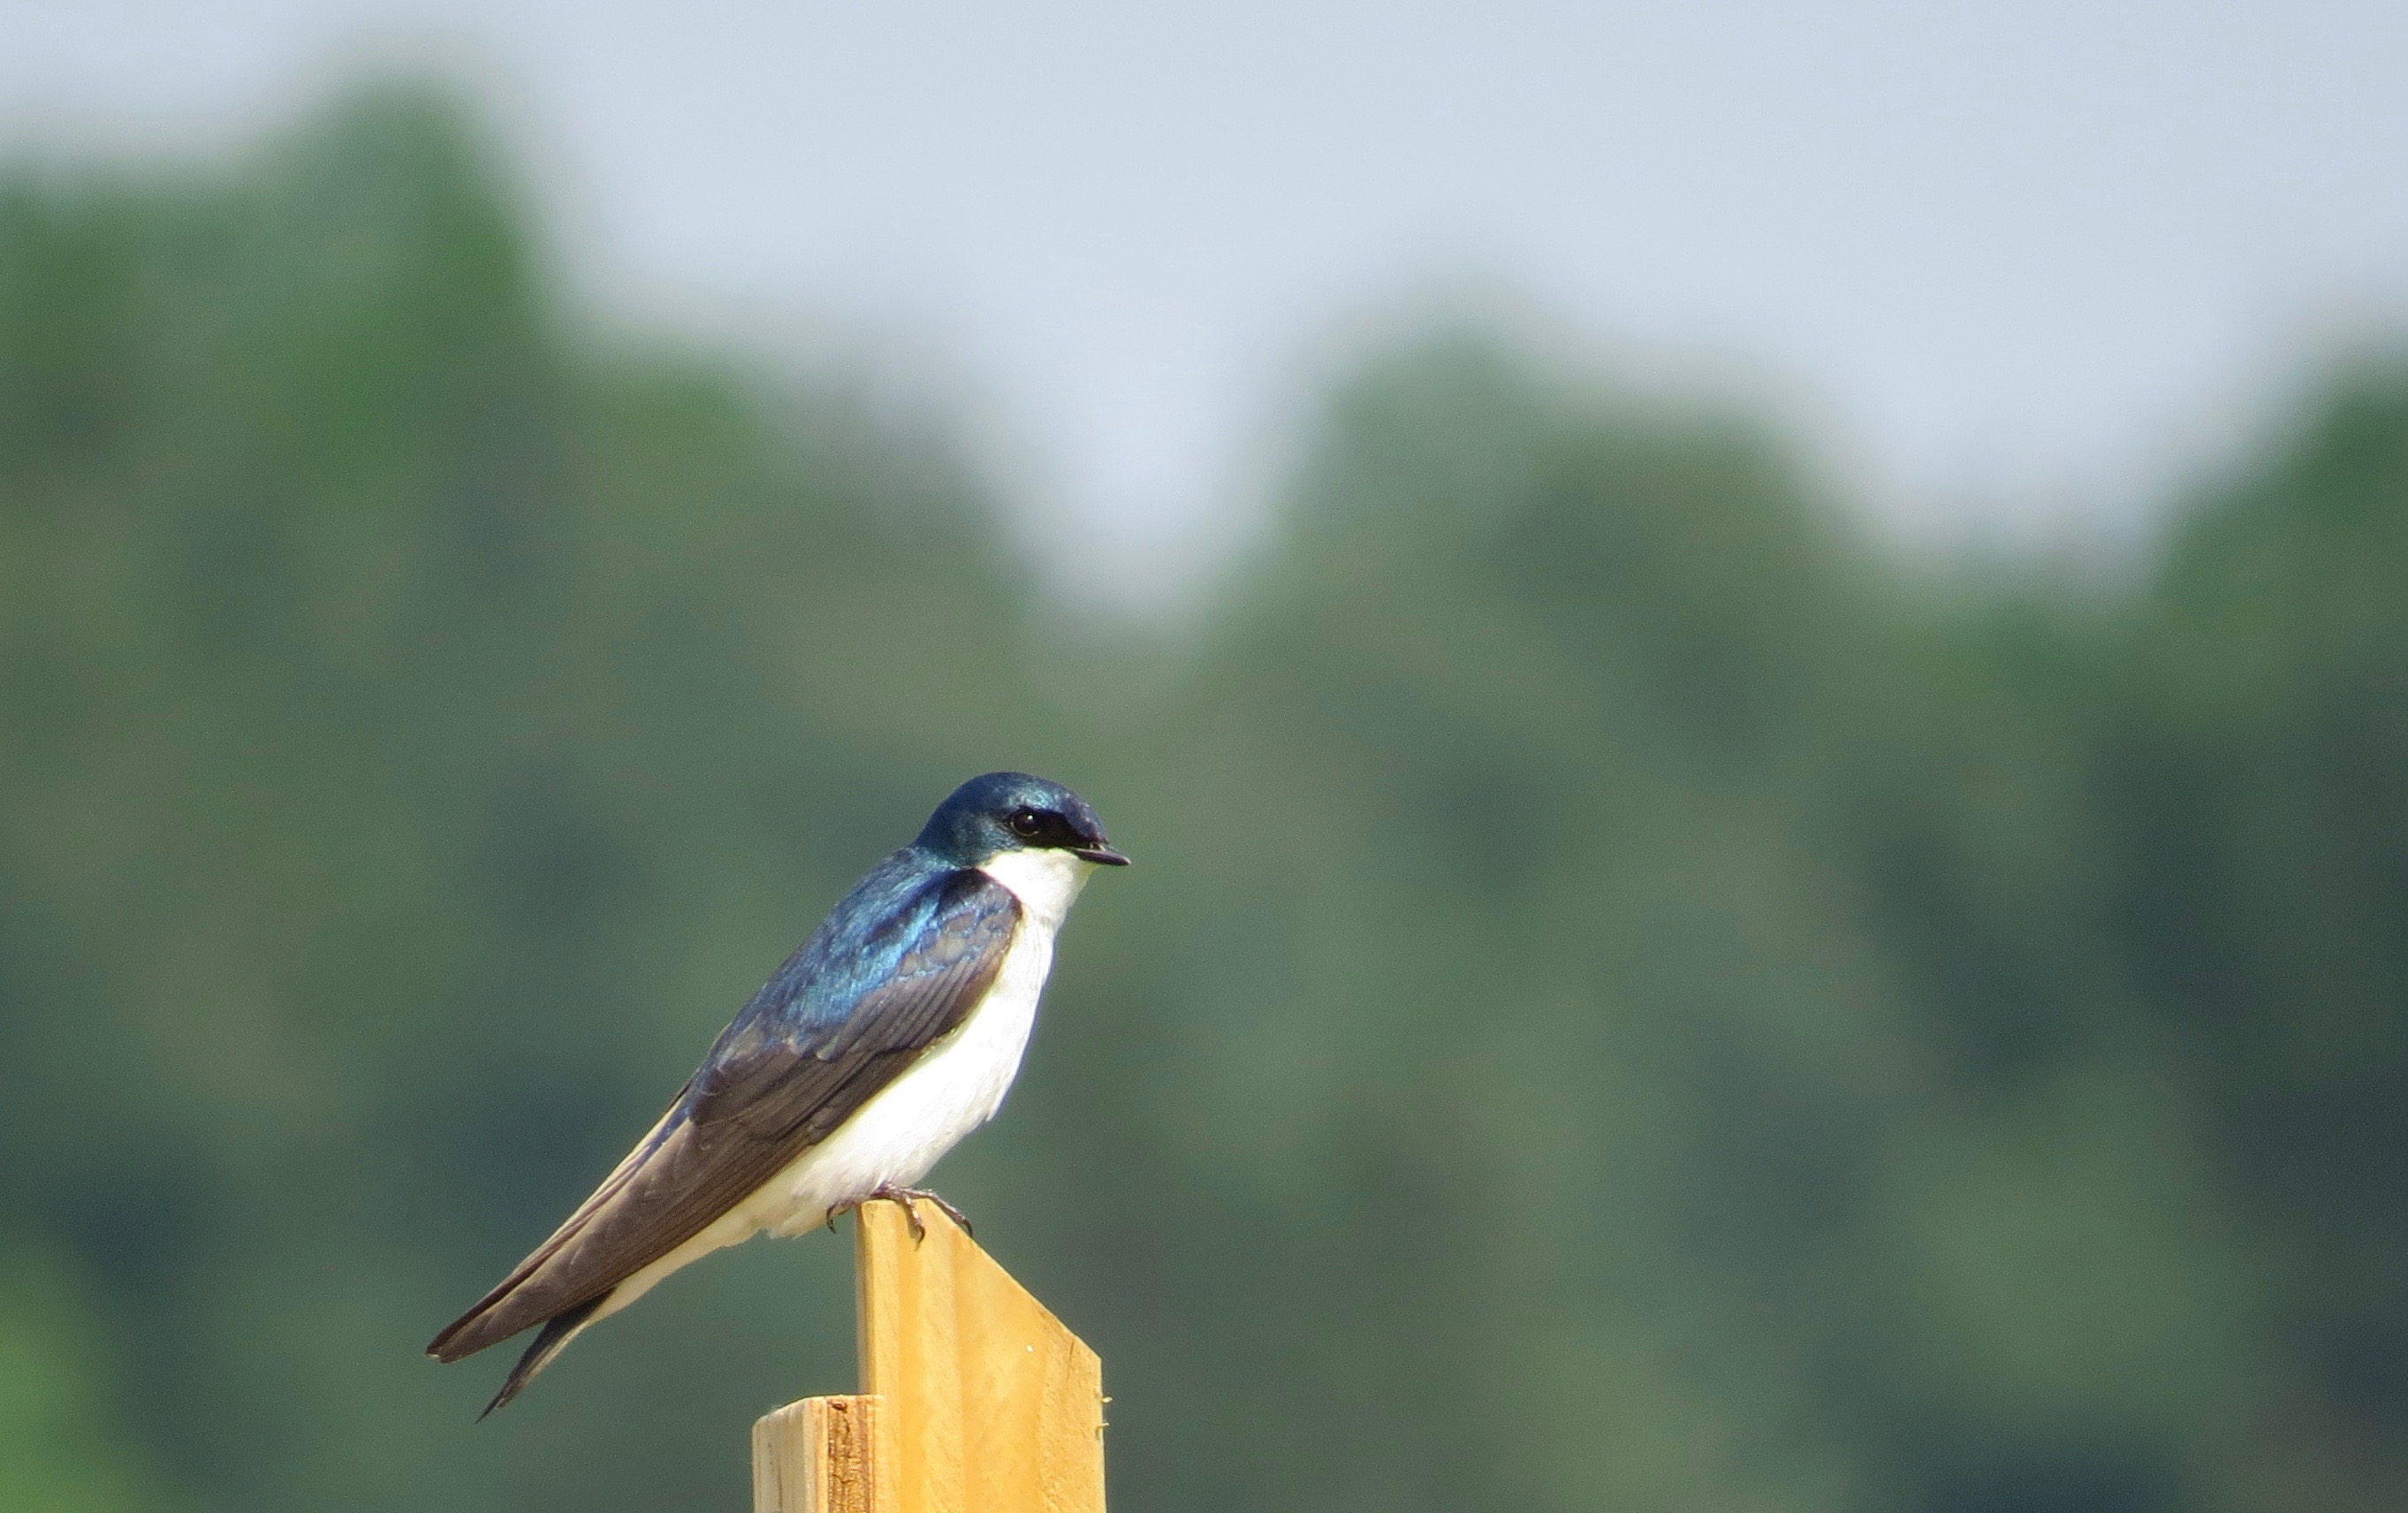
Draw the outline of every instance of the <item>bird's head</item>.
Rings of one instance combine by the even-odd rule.
[[[936,809],[915,843],[922,849],[962,868],[984,868],[999,857],[1017,853],[1057,853],[1097,865],[1126,865],[1129,858],[1111,846],[1094,810],[1075,793],[1061,785],[1025,773],[1006,771],[983,774],[962,785]]]

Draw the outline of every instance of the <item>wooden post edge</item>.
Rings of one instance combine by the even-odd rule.
[[[861,1394],[806,1398],[759,1419],[752,1431],[753,1513],[1105,1513],[1102,1363],[1087,1347],[933,1204],[914,1217],[896,1201],[864,1203],[857,1213],[856,1272]]]
[[[893,1513],[896,1506],[887,1460],[876,1448],[884,1400],[874,1393],[805,1398],[756,1419],[752,1432],[753,1513]]]
[[[856,1275],[861,1386],[884,1399],[877,1431],[900,1513],[1105,1513],[1105,1449],[1101,1362],[1094,1352],[934,1204],[920,1204],[919,1226],[898,1202],[864,1203],[857,1214]]]

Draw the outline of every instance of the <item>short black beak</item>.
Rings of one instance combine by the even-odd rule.
[[[1072,848],[1072,855],[1094,863],[1114,866],[1125,866],[1130,864],[1130,858],[1107,843],[1099,842],[1094,845]]]

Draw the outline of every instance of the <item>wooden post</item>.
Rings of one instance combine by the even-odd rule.
[[[804,1399],[759,1420],[753,1430],[754,1513],[1104,1513],[1100,1360],[932,1204],[918,1205],[925,1238],[915,1243],[901,1205],[882,1200],[862,1205],[857,1217],[857,1314],[862,1395]]]
[[[891,1486],[881,1486],[878,1474],[893,1463],[875,1454],[881,1402],[870,1395],[806,1398],[756,1420],[752,1433],[754,1513],[882,1513],[895,1506]]]

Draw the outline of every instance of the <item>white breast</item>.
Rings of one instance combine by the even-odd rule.
[[[765,1231],[788,1236],[823,1224],[831,1210],[860,1202],[882,1186],[911,1186],[926,1175],[943,1154],[997,1111],[1019,1068],[1051,963],[1055,933],[1094,866],[1060,851],[1006,853],[982,869],[1019,898],[1023,915],[996,981],[958,1029],[931,1047],[831,1134],[692,1239],[618,1286],[589,1323],[625,1307],[666,1275],[704,1255]]]
[[[1022,918],[994,985],[959,1028],[929,1049],[825,1140],[809,1151],[764,1189],[758,1203],[785,1211],[762,1214],[759,1226],[790,1234],[824,1222],[828,1209],[861,1200],[882,1185],[910,1186],[923,1179],[944,1153],[997,1111],[1019,1068],[1051,963],[1055,934],[1093,865],[1058,851],[1005,854],[983,869],[1022,901]]]

